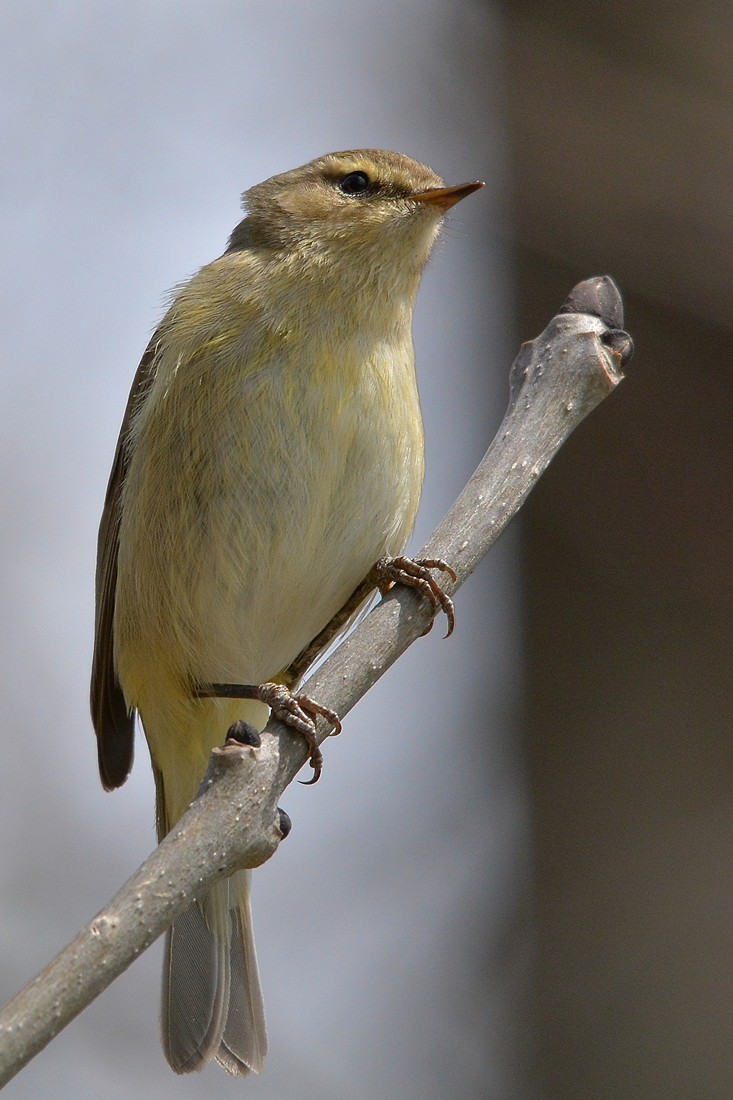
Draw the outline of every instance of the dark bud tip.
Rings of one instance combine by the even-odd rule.
[[[574,287],[559,312],[564,313],[583,313],[598,317],[611,329],[622,329],[624,321],[621,295],[613,279],[608,275],[585,280]]]
[[[261,744],[261,738],[260,731],[253,725],[243,720],[237,720],[228,728],[226,740],[240,744],[247,745],[252,747],[259,748]]]
[[[292,826],[292,822],[289,816],[282,808],[278,807],[278,819],[279,827],[283,840],[290,833]]]
[[[634,344],[630,335],[622,329],[610,329],[600,336],[600,341],[619,357],[622,366],[626,365],[632,357],[634,352]]]

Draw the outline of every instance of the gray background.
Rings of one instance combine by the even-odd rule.
[[[131,376],[171,286],[220,252],[239,215],[238,196],[245,187],[332,149],[374,145],[403,151],[429,163],[451,183],[483,177],[490,186],[456,210],[428,271],[418,305],[415,332],[428,444],[426,490],[413,546],[420,545],[480,458],[504,408],[513,277],[491,226],[503,221],[502,26],[492,5],[422,0],[360,4],[263,0],[245,3],[5,3],[0,40],[2,171],[0,294],[2,560],[0,661],[5,732],[0,789],[0,993],[8,996],[43,965],[107,899],[153,845],[153,790],[142,737],[133,774],[123,790],[108,796],[99,787],[87,702],[96,524]],[[157,1039],[160,945],[156,945],[6,1089],[9,1097],[233,1096],[292,1097],[527,1096],[526,983],[532,938],[527,925],[528,840],[526,802],[515,734],[521,688],[517,574],[511,533],[460,596],[456,637],[442,644],[438,631],[418,644],[349,718],[342,738],[327,745],[325,776],[316,789],[292,788],[283,801],[295,828],[277,857],[255,875],[255,921],[272,1046],[264,1074],[243,1084],[216,1070],[177,1080],[163,1062]]]

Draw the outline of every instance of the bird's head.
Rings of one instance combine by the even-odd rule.
[[[458,201],[484,185],[480,181],[449,187],[428,167],[404,155],[387,151],[367,149],[326,154],[303,166],[271,178],[249,189],[242,198],[247,215],[235,230],[229,242],[229,250],[252,247],[303,255],[316,271],[326,268],[354,272],[355,266],[362,265],[367,280],[375,265],[420,276],[446,212]]]

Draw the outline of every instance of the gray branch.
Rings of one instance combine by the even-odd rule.
[[[49,965],[0,1011],[0,1083],[1,1087],[165,931],[192,900],[238,868],[259,866],[273,855],[282,837],[277,802],[306,760],[303,740],[275,721],[269,721],[258,747],[230,743],[214,752],[199,795],[179,823],[110,902]],[[631,355],[631,340],[622,330],[622,302],[613,281],[606,277],[580,283],[542,334],[531,343],[523,345],[511,370],[509,407],[493,443],[463,492],[419,556],[446,559],[454,567],[458,580],[443,585],[450,595],[464,582],[501,534],[561,445],[581,421],[622,379],[621,367]],[[393,589],[304,685],[304,691],[344,716],[414,640],[428,629],[432,616],[427,603],[407,587]],[[318,731],[320,741],[329,735],[326,726]]]

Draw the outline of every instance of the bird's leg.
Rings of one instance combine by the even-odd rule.
[[[294,684],[299,682],[307,670],[342,630],[364,602],[378,586],[371,572],[355,590],[344,605],[306,647],[298,655],[285,672],[286,683]]]
[[[355,590],[344,605],[333,617],[322,631],[308,644],[288,667],[285,674],[286,682],[293,684],[299,681],[313,662],[342,630],[368,597],[377,589],[384,594],[397,583],[416,588],[430,600],[436,615],[440,609],[444,612],[448,621],[447,637],[453,632],[455,621],[453,602],[431,575],[429,570],[436,569],[446,573],[455,582],[456,576],[454,570],[443,559],[421,559],[415,560],[402,556],[392,558],[384,557],[379,559],[372,568],[367,576]],[[432,628],[432,620],[426,631]]]
[[[318,703],[306,695],[293,693],[286,684],[269,682],[258,685],[212,683],[198,686],[194,692],[197,698],[232,698],[257,700],[266,704],[277,719],[304,737],[309,753],[309,761],[314,773],[309,783],[315,783],[320,776],[323,765],[323,758],[316,736],[316,719],[323,716],[334,728],[335,733],[341,733],[341,721],[333,710]],[[232,728],[232,739],[238,739]]]

